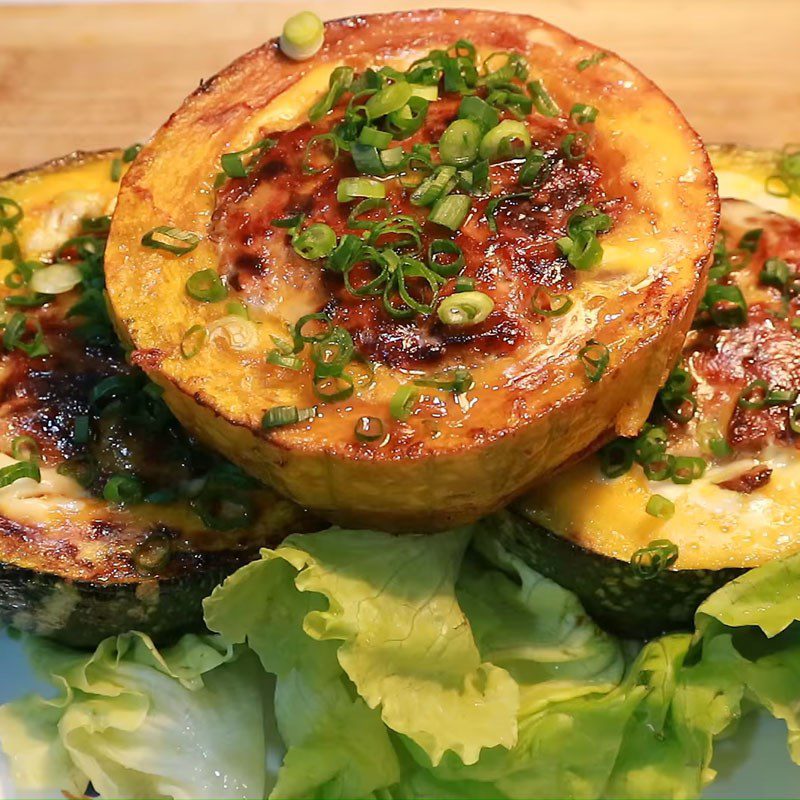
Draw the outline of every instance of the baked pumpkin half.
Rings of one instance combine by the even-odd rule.
[[[107,636],[136,628],[163,639],[202,625],[201,601],[219,581],[257,554],[258,549],[308,525],[304,513],[216,455],[203,450],[181,430],[146,375],[129,364],[110,323],[103,298],[103,252],[120,176],[136,152],[132,150],[75,155],[0,180],[0,300],[4,304],[0,356],[0,622],[79,646],[92,646]]]
[[[517,511],[537,526],[506,524],[501,535],[537,569],[578,593],[587,609],[610,628],[627,636],[649,636],[690,624],[696,608],[714,589],[746,570],[800,550],[800,397],[800,156],[796,150],[782,153],[710,147],[722,191],[739,197],[723,199],[720,231],[706,291],[680,358],[657,397],[647,426],[637,438],[617,439],[587,459],[551,477],[518,502]],[[782,209],[784,214],[766,210],[748,201],[749,197]]]
[[[717,223],[716,183],[700,140],[669,99],[628,63],[532,17],[476,11],[435,10],[351,18],[327,24],[324,45],[314,59],[300,64],[284,56],[275,40],[245,55],[198,89],[157,133],[124,179],[106,256],[109,297],[117,325],[179,419],[201,439],[299,503],[335,521],[390,530],[447,528],[500,507],[556,466],[612,432],[638,432],[694,313]],[[240,303],[247,319],[231,319],[225,304]]]

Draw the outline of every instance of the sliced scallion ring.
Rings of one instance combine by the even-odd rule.
[[[142,501],[143,493],[141,483],[135,478],[125,475],[117,475],[108,479],[103,489],[103,496],[108,502],[124,506],[138,503]]]
[[[141,244],[152,249],[161,249],[178,256],[184,255],[194,250],[200,242],[200,235],[171,226],[157,226],[142,236]]]
[[[523,122],[516,120],[504,120],[485,134],[480,143],[479,150],[480,157],[491,162],[521,157],[531,149],[531,140],[529,131]]]
[[[225,299],[228,295],[228,290],[215,270],[209,269],[200,270],[191,275],[187,280],[185,286],[186,291],[189,296],[199,301],[209,303],[218,302]]]
[[[451,230],[457,230],[461,226],[470,210],[471,202],[469,196],[456,194],[454,195],[448,195],[437,200],[428,217],[429,222],[441,225]]]
[[[595,122],[599,112],[597,108],[593,106],[581,103],[575,103],[570,110],[570,117],[578,124],[587,124]]]
[[[558,105],[549,93],[541,80],[535,80],[528,83],[527,87],[537,111],[543,115],[549,117],[556,117],[561,113]]]
[[[494,302],[490,297],[482,292],[473,291],[459,292],[442,299],[437,311],[438,316],[442,323],[449,326],[464,326],[478,324],[486,320],[494,307]]]
[[[198,354],[206,342],[208,334],[206,329],[203,325],[197,324],[190,327],[183,335],[180,345],[180,349],[182,357],[187,360],[192,358]]]
[[[301,408],[294,406],[276,406],[266,411],[262,418],[262,428],[266,430],[277,427],[309,421],[315,418],[317,414],[317,407]]]
[[[29,285],[32,290],[41,294],[56,295],[70,291],[82,281],[82,273],[75,264],[59,262],[54,264],[37,269],[30,278]]]
[[[31,461],[37,459],[39,455],[39,447],[37,442],[33,437],[26,435],[15,436],[11,443],[11,453],[13,458],[19,461]]]
[[[399,81],[386,86],[374,94],[366,101],[365,106],[368,117],[373,120],[398,111],[406,106],[413,94],[411,85],[404,81]]]
[[[662,495],[654,494],[649,498],[645,509],[647,514],[656,518],[664,520],[669,520],[674,515],[675,509],[674,503]]]
[[[289,58],[299,61],[306,60],[314,56],[320,49],[324,41],[324,26],[320,18],[311,11],[303,11],[289,18],[284,24],[279,43],[281,49]]]
[[[303,366],[303,360],[294,355],[283,353],[277,348],[268,353],[266,357],[267,363],[287,369],[295,371],[300,371]]]
[[[579,350],[578,357],[585,369],[586,376],[591,382],[595,382],[599,381],[609,365],[610,357],[610,352],[607,346],[594,339],[591,339]]]
[[[652,579],[675,564],[678,558],[679,553],[677,545],[667,539],[651,541],[647,547],[637,550],[631,557],[631,569],[637,577],[646,580]]]
[[[371,416],[361,416],[355,425],[354,432],[357,439],[364,442],[371,442],[383,439],[385,435],[383,421],[379,418]]]
[[[257,151],[261,153],[271,148],[276,144],[276,140],[265,138],[246,148],[240,151],[223,154],[221,157],[221,166],[224,173],[231,178],[243,178],[247,177],[252,169],[251,165],[245,164],[242,157],[248,155]]]
[[[465,167],[473,163],[477,157],[482,137],[481,128],[477,122],[469,119],[456,119],[446,128],[439,141],[439,152],[442,163],[458,167]]]
[[[6,466],[0,469],[0,488],[8,486],[21,479],[28,478],[37,482],[41,481],[40,467],[34,461],[28,460]]]
[[[314,223],[297,235],[292,242],[293,249],[303,258],[309,260],[317,260],[329,256],[335,249],[337,242],[336,235],[332,228],[325,223]]]
[[[226,315],[208,324],[207,329],[209,343],[222,338],[234,351],[244,351],[254,349],[258,343],[258,335],[255,323],[238,315]]]
[[[368,198],[378,199],[386,197],[386,187],[384,183],[373,179],[361,177],[340,178],[337,187],[337,200],[342,203],[346,203],[358,198]]]
[[[546,317],[556,317],[564,315],[572,308],[574,304],[571,298],[566,294],[551,294],[543,287],[538,287],[533,296],[531,302],[531,307],[533,312],[538,315]]]
[[[435,239],[429,244],[427,256],[428,265],[434,272],[443,277],[453,277],[459,274],[465,266],[465,261],[462,249],[451,239]]]
[[[419,396],[419,389],[413,385],[407,384],[399,387],[394,394],[390,401],[390,412],[392,417],[399,421],[405,421],[410,417]]]

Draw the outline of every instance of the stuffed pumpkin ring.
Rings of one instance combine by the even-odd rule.
[[[324,45],[311,60],[288,59],[274,40],[243,56],[193,93],[143,150],[123,181],[106,257],[108,293],[117,326],[180,420],[197,436],[288,496],[336,521],[388,529],[443,528],[471,520],[510,501],[548,471],[611,435],[636,433],[676,356],[694,312],[718,221],[716,184],[702,143],[672,102],[628,63],[529,16],[440,10],[351,18],[326,24]]]

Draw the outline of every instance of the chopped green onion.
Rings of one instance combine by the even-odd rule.
[[[346,234],[340,239],[336,248],[329,257],[326,263],[326,269],[339,273],[346,273],[349,269],[358,259],[362,249],[363,245],[362,241],[359,237],[352,234]],[[357,226],[358,227],[366,227],[363,223]],[[356,212],[361,205],[361,204],[356,207]],[[357,227],[353,224],[351,227]]]
[[[370,442],[379,440],[384,438],[384,426],[382,420],[376,417],[368,416],[361,416],[357,422],[354,430],[356,438],[364,442]]]
[[[412,96],[406,105],[400,109],[389,114],[386,122],[386,126],[396,139],[405,139],[411,136],[421,128],[425,120],[429,105],[427,101],[417,96]]]
[[[478,324],[486,320],[494,307],[494,301],[486,294],[477,291],[457,292],[445,298],[441,301],[436,313],[443,324],[451,326],[464,326]]]
[[[307,142],[301,166],[302,172],[307,175],[324,173],[332,167],[339,155],[341,145],[337,136],[330,133],[314,135]],[[332,153],[328,154],[324,151],[327,145],[332,146]],[[319,158],[325,159],[320,163],[316,163]],[[319,157],[315,152],[319,150]]]
[[[538,287],[534,293],[531,303],[532,311],[536,314],[547,317],[557,317],[568,313],[574,304],[571,298],[565,294],[551,294],[543,287]],[[540,294],[546,302],[546,307],[539,302]]]
[[[501,204],[509,200],[516,199],[530,198],[533,193],[529,191],[525,191],[497,196],[488,202],[485,209],[485,215],[490,231],[497,232],[498,228],[496,218],[496,214],[498,209]]]
[[[597,108],[593,106],[580,103],[575,103],[570,112],[570,116],[578,124],[586,124],[595,122],[599,112]]]
[[[249,319],[249,312],[247,306],[242,302],[234,300],[227,303],[225,307],[226,314],[241,317],[245,319]]]
[[[591,56],[578,61],[576,67],[581,72],[597,64],[605,58],[607,57],[607,53],[603,52],[597,52]]]
[[[759,228],[749,230],[742,236],[738,244],[738,248],[749,252],[755,252],[757,249],[763,234],[763,229]]]
[[[542,115],[549,117],[557,117],[560,112],[559,106],[548,92],[541,80],[535,80],[528,83],[527,87],[536,108]]]
[[[277,366],[295,371],[300,371],[303,366],[303,360],[296,356],[284,354],[277,348],[268,353],[266,359],[267,363]]]
[[[313,123],[320,121],[336,104],[344,93],[351,85],[353,81],[354,71],[352,67],[346,66],[341,66],[334,69],[329,78],[329,88],[325,95],[309,109],[308,116],[309,120]]]
[[[58,262],[36,270],[31,277],[29,285],[34,292],[50,295],[57,295],[70,291],[83,280],[82,272],[75,264]]]
[[[797,405],[790,410],[789,415],[789,423],[791,430],[795,433],[800,434],[800,405]]]
[[[251,165],[245,165],[241,157],[257,151],[259,154],[275,146],[277,140],[265,138],[246,148],[240,151],[228,153],[221,156],[221,166],[224,173],[231,178],[244,178],[248,176],[252,169]]]
[[[306,60],[315,55],[321,49],[324,39],[324,26],[320,18],[311,11],[303,11],[289,18],[284,24],[279,42],[281,50],[290,58],[297,61]]]
[[[460,104],[457,116],[461,119],[471,120],[477,124],[482,132],[485,133],[499,124],[499,116],[496,110],[482,99],[474,95],[470,95],[463,98]]]
[[[3,346],[9,351],[16,349],[23,352],[31,358],[35,358],[49,355],[49,349],[45,341],[40,321],[36,319],[32,319],[35,330],[33,338],[27,341],[23,338],[28,332],[28,318],[22,312],[15,312],[7,322],[3,334]]]
[[[705,472],[707,465],[704,459],[695,457],[683,456],[678,456],[674,457],[670,456],[671,468],[671,472],[670,476],[673,483],[683,485],[689,485],[692,481],[701,478]]]
[[[347,330],[339,326],[334,326],[323,340],[312,343],[311,357],[315,365],[315,377],[335,377],[341,375],[345,367],[352,359],[354,352],[354,344],[351,336]]]
[[[601,473],[606,477],[611,478],[619,477],[628,472],[634,463],[634,452],[633,443],[630,439],[618,438],[606,444],[599,452],[600,466]]]
[[[277,427],[310,421],[316,417],[317,413],[317,407],[299,408],[295,406],[276,406],[266,411],[263,416],[262,421],[262,428],[266,430]]]
[[[187,280],[185,286],[186,291],[189,296],[196,300],[209,303],[218,302],[225,299],[228,295],[228,290],[215,270],[210,268],[194,272]]]
[[[24,215],[23,209],[18,202],[8,197],[0,196],[0,227],[11,230],[20,222]],[[11,213],[7,210],[10,209]]]
[[[533,149],[527,156],[520,170],[518,177],[518,183],[522,186],[529,186],[535,183],[545,163],[545,156],[543,151],[539,149]]]
[[[184,255],[194,250],[200,242],[200,236],[192,232],[169,226],[158,226],[145,234],[141,240],[141,244],[146,247],[164,250],[178,256]]]
[[[587,378],[592,382],[599,381],[609,365],[610,357],[610,352],[607,346],[594,339],[590,339],[580,350],[578,354],[578,358],[584,367]]]
[[[131,559],[137,572],[144,577],[155,576],[169,564],[172,556],[172,545],[170,539],[165,534],[152,534],[134,548],[131,555]],[[147,501],[152,502],[149,495]]]
[[[648,580],[655,578],[662,572],[668,569],[676,563],[679,553],[677,545],[668,540],[654,540],[646,547],[636,551],[631,558],[631,567],[634,573],[641,579]]]
[[[33,461],[22,461],[17,463],[9,465],[0,469],[0,489],[8,486],[21,479],[28,478],[37,482],[41,481],[40,467]]]
[[[294,251],[303,258],[309,260],[315,260],[329,256],[335,248],[337,243],[336,235],[331,227],[323,223],[314,223],[293,239],[292,244]]]
[[[428,265],[434,272],[443,277],[455,277],[465,266],[465,261],[462,249],[451,239],[434,239],[428,247]],[[447,260],[437,259],[437,256],[445,256]]]
[[[456,280],[454,288],[455,293],[462,293],[474,291],[476,284],[474,278],[466,276],[459,276]]]
[[[765,263],[759,275],[760,283],[781,289],[785,287],[789,280],[790,276],[790,268],[786,261],[779,258],[769,258]]]
[[[110,172],[110,180],[113,182],[119,182],[121,178],[122,174],[123,164],[121,158],[114,158],[111,163]]]
[[[642,462],[650,460],[655,455],[661,455],[666,451],[668,440],[666,429],[660,426],[647,425],[640,435],[636,439],[634,445],[634,450],[637,461]]]
[[[370,97],[364,105],[369,119],[373,120],[404,108],[412,96],[412,89],[409,83],[401,80],[385,87]]]
[[[785,389],[770,389],[767,393],[765,400],[765,404],[768,406],[791,405],[796,401],[798,394],[797,390]]]
[[[448,165],[439,166],[430,176],[425,178],[411,194],[409,199],[412,205],[419,206],[431,205],[441,197],[447,194],[448,190],[454,185],[456,170],[454,166]]]
[[[646,513],[658,519],[667,520],[671,519],[675,511],[674,503],[661,495],[655,494],[649,498],[646,507]]]
[[[531,148],[531,140],[529,132],[525,124],[516,120],[504,120],[485,134],[480,143],[479,150],[480,157],[492,161],[499,161],[524,156]]]
[[[340,178],[337,188],[337,200],[342,203],[349,202],[359,197],[368,198],[384,198],[386,195],[386,185],[376,180],[362,177]]]
[[[230,348],[236,351],[244,351],[254,349],[258,342],[258,333],[255,323],[237,314],[228,314],[209,323],[207,329],[209,341],[213,341],[221,337],[226,341]]]
[[[440,373],[429,378],[414,379],[414,384],[418,386],[429,387],[435,388],[444,391],[450,391],[458,395],[462,394],[470,390],[474,385],[474,380],[470,372],[466,368],[458,367],[457,368]]]
[[[184,359],[190,359],[197,355],[205,344],[207,337],[207,330],[203,325],[197,324],[188,328],[181,339],[180,348],[181,354]]]
[[[322,401],[327,403],[338,402],[348,399],[354,393],[354,380],[349,374],[345,373],[340,373],[342,374],[326,376],[315,375],[313,385],[315,393]]]
[[[428,216],[428,221],[442,226],[452,230],[457,230],[463,223],[470,209],[471,203],[469,196],[456,194],[443,197],[436,202]]]
[[[587,153],[589,137],[587,133],[583,131],[578,131],[566,135],[562,141],[561,148],[562,152],[569,161],[578,161],[583,159]]]
[[[358,140],[361,144],[377,148],[379,150],[384,150],[391,144],[392,140],[391,134],[374,127],[369,126],[365,126],[360,132]]]
[[[138,154],[141,150],[143,146],[141,143],[136,143],[124,149],[122,156],[122,161],[125,163],[129,163],[133,162]]]
[[[465,167],[473,163],[477,157],[482,138],[481,126],[475,121],[468,119],[457,119],[446,128],[439,141],[439,152],[442,163],[459,167]]]
[[[741,393],[738,399],[738,405],[743,408],[747,409],[756,410],[764,408],[767,404],[767,395],[769,390],[768,383],[762,379],[758,379],[752,381]]]
[[[680,424],[686,424],[694,417],[697,407],[697,403],[695,398],[691,393],[681,394],[675,394],[664,391],[659,393],[659,398],[664,411],[669,418]]]
[[[411,414],[419,396],[419,390],[413,385],[403,385],[398,388],[390,401],[390,413],[393,418],[400,421],[406,421]]]
[[[39,449],[38,444],[33,437],[26,435],[15,436],[11,443],[11,453],[13,458],[19,461],[31,461],[39,457]]]
[[[132,477],[123,475],[117,475],[108,479],[103,489],[103,496],[108,502],[123,506],[138,503],[142,501],[142,487],[139,481]]]
[[[330,319],[325,313],[319,312],[305,315],[300,318],[295,325],[293,333],[293,348],[292,352],[295,354],[301,352],[305,344],[312,344],[320,342],[329,336],[332,331],[334,326]],[[308,327],[316,323],[322,323],[324,327],[321,332],[311,333],[306,332]]]
[[[73,442],[76,444],[86,444],[90,439],[91,435],[90,418],[86,415],[80,415],[75,417],[73,424]]]
[[[732,285],[711,284],[707,287],[702,304],[708,308],[711,318],[716,325],[722,328],[732,328],[744,324],[747,319],[747,305],[739,287]]]

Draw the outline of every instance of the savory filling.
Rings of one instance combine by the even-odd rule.
[[[379,364],[409,372],[434,371],[399,387],[385,416],[402,421],[410,415],[423,386],[461,395],[473,385],[472,371],[490,356],[509,355],[533,336],[542,340],[552,319],[570,311],[577,272],[593,269],[602,259],[601,235],[610,229],[629,202],[616,190],[609,196],[600,164],[593,151],[593,127],[599,109],[581,102],[562,109],[518,52],[500,52],[482,58],[470,42],[460,41],[446,51],[434,50],[402,71],[388,67],[360,72],[343,65],[332,72],[327,93],[308,111],[309,122],[286,132],[261,131],[262,138],[244,150],[222,155],[210,238],[218,243],[220,270],[199,270],[185,283],[188,296],[200,302],[218,302],[235,295],[243,319],[224,321],[230,343],[238,350],[253,338],[246,323],[295,309],[295,323],[287,338],[277,337],[266,361],[276,369],[309,374],[314,396],[321,404],[346,402]],[[198,245],[198,235],[162,226],[144,237],[143,244],[182,256]],[[318,409],[283,406],[267,410],[263,426],[269,428],[314,418]],[[606,347],[591,339],[579,355],[590,380],[598,380],[609,361]],[[384,438],[384,417],[354,419],[354,437],[362,442]],[[195,325],[185,332],[183,354],[192,358],[206,342],[208,331]]]
[[[25,211],[12,198],[0,198],[0,223],[6,269],[0,379],[0,525],[4,530],[3,559],[34,563],[48,552],[49,565],[80,565],[84,575],[151,575],[166,569],[174,552],[199,549],[221,550],[262,543],[275,515],[280,518],[276,531],[293,516],[265,488],[224,459],[203,448],[182,430],[161,398],[161,391],[130,363],[109,321],[104,298],[103,258],[110,217],[81,218],[79,232],[38,261],[29,259],[18,233]],[[202,534],[209,530],[221,532],[214,537]]]

